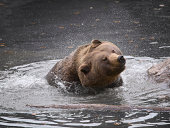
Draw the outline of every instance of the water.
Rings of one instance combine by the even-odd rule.
[[[61,91],[62,85],[59,89],[49,85],[45,79],[45,76],[48,72],[58,60],[52,60],[32,63],[24,65],[18,66],[13,67],[8,70],[4,71],[0,71],[0,127],[28,127],[55,128],[60,127],[58,128],[77,127],[103,127],[101,128],[110,127],[127,127],[131,128],[136,127],[161,127],[165,128],[170,126],[170,112],[156,112],[148,110],[144,111],[136,110],[124,112],[115,112],[107,110],[88,110],[84,109],[76,110],[68,110],[49,108],[33,108],[26,105],[35,105],[70,104],[96,104],[119,105],[129,105],[151,107],[170,107],[170,90],[169,86],[163,83],[162,84],[158,84],[148,78],[146,71],[150,67],[154,64],[162,60],[163,59],[155,59],[147,57],[136,57],[126,56],[127,60],[127,68],[122,74],[124,85],[120,87],[112,89],[107,89],[99,94],[93,95],[89,95],[84,93],[80,94],[73,93],[65,91]]]

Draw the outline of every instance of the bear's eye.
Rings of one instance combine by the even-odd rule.
[[[112,50],[112,53],[115,53],[115,50]]]
[[[107,57],[103,57],[102,60],[102,61],[106,61],[107,59]]]

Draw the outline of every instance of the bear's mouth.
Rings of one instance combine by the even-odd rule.
[[[106,74],[109,76],[115,75],[119,74],[125,70],[125,66],[113,66],[115,67],[111,67],[109,70],[105,70]]]
[[[120,65],[122,66],[113,66],[112,69],[125,69],[126,66],[124,65]]]
[[[112,67],[112,71],[115,72],[115,71],[120,73],[125,70],[126,66],[124,65],[122,66],[118,66]]]

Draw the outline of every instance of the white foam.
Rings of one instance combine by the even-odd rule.
[[[147,73],[147,69],[149,69],[153,64],[158,62],[163,59],[155,59],[148,57],[138,57],[124,56],[127,60],[126,66],[126,70],[122,73],[122,77],[125,84],[121,87],[113,89],[109,89],[100,94],[96,96],[82,97],[76,97],[64,96],[57,91],[61,89],[66,89],[65,82],[63,81],[58,81],[57,86],[58,84],[59,88],[51,87],[47,82],[45,78],[46,75],[49,71],[55,64],[58,60],[45,61],[28,64],[14,67],[6,71],[0,71],[0,89],[2,101],[7,100],[12,101],[8,97],[14,96],[14,99],[22,103],[22,102],[27,103],[27,99],[30,97],[29,102],[33,102],[30,100],[35,99],[34,94],[39,99],[43,98],[43,101],[53,103],[54,100],[56,104],[57,103],[67,104],[70,103],[80,103],[78,102],[87,103],[110,103],[121,102],[121,104],[138,105],[150,105],[155,104],[159,106],[166,106],[170,105],[170,103],[166,102],[159,101],[159,96],[169,96],[170,88],[163,84],[155,84],[152,80],[148,79]],[[28,98],[23,99],[23,101],[18,99],[19,95],[22,99],[26,95],[28,95]],[[13,104],[9,102],[4,104],[9,105]],[[37,100],[37,104],[43,102]],[[15,93],[19,90],[22,90],[17,93]],[[88,91],[85,88],[84,91]],[[35,91],[37,92],[32,92]],[[63,91],[66,92],[68,91]]]

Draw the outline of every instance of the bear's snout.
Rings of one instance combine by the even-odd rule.
[[[117,57],[119,58],[117,59],[119,63],[121,63],[123,66],[126,62],[125,58],[121,55]]]

